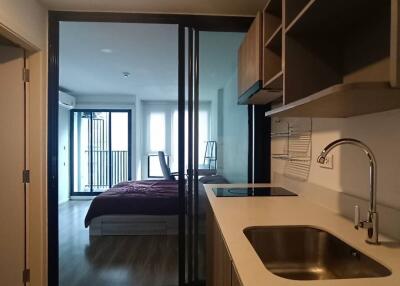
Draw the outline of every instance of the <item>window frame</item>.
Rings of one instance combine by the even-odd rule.
[[[93,191],[93,180],[91,180],[90,192],[74,192],[74,163],[75,165],[74,156],[74,114],[80,112],[92,112],[90,113],[99,112],[109,112],[109,136],[111,136],[111,128],[112,130],[111,121],[112,113],[128,113],[128,180],[132,180],[132,109],[118,109],[90,108],[75,108],[70,110],[70,168],[69,172],[70,174],[69,178],[70,182],[70,197],[79,196],[96,196],[104,192]],[[109,169],[110,175],[109,179],[110,181],[109,188],[113,187],[112,186],[112,171],[113,170]],[[109,143],[110,151],[112,147],[112,143],[110,139]],[[91,146],[90,150],[93,151]]]

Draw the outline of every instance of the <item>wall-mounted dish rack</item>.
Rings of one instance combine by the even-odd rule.
[[[286,162],[284,168],[284,175],[295,179],[304,181],[308,179],[309,172],[311,167],[312,135],[312,118],[288,118],[284,120],[278,118],[274,118],[272,125],[271,139],[273,144],[272,145],[273,149],[270,156],[274,159],[284,160]]]
[[[276,144],[282,146],[281,151],[277,152],[272,152],[271,156],[274,159],[279,159],[293,161],[311,161],[311,138],[312,132],[311,119],[307,119],[288,121],[287,120],[275,119],[273,126],[273,129],[271,133],[271,139],[276,139],[281,141],[281,144]]]

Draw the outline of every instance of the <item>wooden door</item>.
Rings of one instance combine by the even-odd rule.
[[[23,77],[24,59],[24,51],[19,48],[10,46],[0,45],[0,159],[0,249],[0,273],[1,285],[24,285],[23,278],[23,271],[25,267],[25,188],[22,178],[22,173],[25,167],[25,98]]]

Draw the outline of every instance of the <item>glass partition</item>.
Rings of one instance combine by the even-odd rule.
[[[200,105],[199,110],[199,163],[200,175],[202,169],[215,169],[215,173],[223,177],[231,183],[248,183],[248,105],[238,105],[237,80],[237,55],[239,47],[244,37],[245,33],[215,32],[199,32],[199,99]],[[209,103],[209,113],[202,109],[200,104],[204,101]],[[205,136],[209,132],[209,137]],[[206,122],[210,122],[209,126]]]

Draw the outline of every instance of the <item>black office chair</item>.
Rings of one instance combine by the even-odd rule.
[[[160,164],[164,179],[166,180],[173,181],[175,180],[175,175],[176,177],[177,173],[171,173],[170,169],[167,164],[165,159],[165,155],[163,151],[158,151],[158,155]]]

